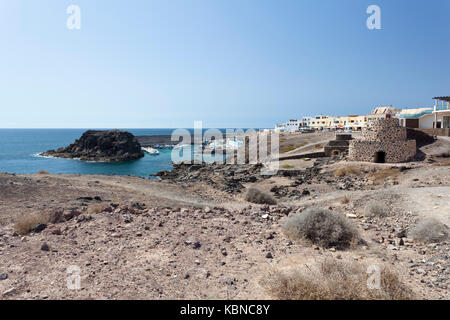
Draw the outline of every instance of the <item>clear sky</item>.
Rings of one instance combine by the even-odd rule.
[[[419,1],[411,0],[172,0],[0,0],[0,128],[14,127],[27,128],[114,128],[193,127],[193,120],[202,120],[205,127],[273,127],[274,123],[317,113],[336,115],[367,113],[376,105],[391,104],[398,107],[431,106],[435,95],[450,95],[450,0]],[[81,8],[81,30],[68,30],[66,8],[73,3]],[[366,8],[373,3],[381,8],[381,30],[368,30]]]

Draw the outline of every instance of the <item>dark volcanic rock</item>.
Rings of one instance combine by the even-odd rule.
[[[72,144],[65,148],[61,148],[56,150],[51,150],[44,153],[41,155],[67,158],[78,158],[82,160],[109,162],[117,162],[135,160],[144,156],[141,146],[134,135],[128,132],[119,130],[99,131],[89,130],[84,133],[81,138],[77,140]]]
[[[240,165],[232,164],[216,164],[218,163],[208,164],[204,163],[198,164],[180,163],[182,164],[174,164],[172,171],[164,171],[160,172],[155,175],[164,180],[175,182],[195,182],[202,181],[207,183],[230,194],[239,193],[244,189],[244,183],[260,181],[271,176],[261,175],[262,164],[244,164]]]

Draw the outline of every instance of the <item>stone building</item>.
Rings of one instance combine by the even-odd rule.
[[[329,141],[327,145],[324,148],[325,156],[329,157],[337,155],[347,154],[349,149],[349,144],[352,139],[352,135],[350,134],[336,134],[336,136],[335,140],[333,140]]]
[[[416,155],[416,140],[407,140],[407,130],[399,125],[399,119],[390,119],[378,119],[369,121],[367,128],[364,128],[360,139],[350,141],[349,150],[349,160],[382,163],[395,163],[409,161]]]

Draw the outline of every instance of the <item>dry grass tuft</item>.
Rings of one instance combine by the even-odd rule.
[[[280,148],[280,152],[283,153],[289,152],[301,147],[305,146],[309,143],[307,142],[302,142],[302,143],[294,145],[290,145],[284,146]]]
[[[39,212],[35,213],[31,213],[25,214],[18,218],[14,226],[14,230],[18,233],[22,235],[24,235],[30,233],[32,228],[39,224],[48,224],[50,219],[50,216],[46,213]]]
[[[350,198],[348,196],[344,196],[341,200],[340,203],[343,204],[348,204],[350,202]]]
[[[395,178],[399,175],[400,171],[398,168],[386,168],[377,171],[368,175],[368,177],[370,180],[380,182],[378,181],[383,181],[387,178]]]
[[[271,195],[260,190],[255,188],[250,188],[247,193],[246,196],[246,201],[253,203],[260,204],[264,204],[275,205],[277,202]]]
[[[449,227],[438,220],[434,218],[428,218],[423,220],[410,230],[408,234],[412,239],[425,243],[436,243],[440,242],[445,241],[449,238]]]
[[[103,212],[109,208],[111,207],[108,204],[104,203],[98,203],[100,204],[95,204],[89,205],[89,207],[87,209],[87,213],[90,214],[98,214]]]
[[[281,167],[285,169],[291,169],[295,167],[292,165],[286,164]]]
[[[360,170],[358,168],[352,167],[348,167],[346,168],[340,168],[335,171],[334,174],[336,177],[340,177],[352,174],[353,175],[358,175],[360,174]]]
[[[355,226],[346,218],[340,214],[329,210],[318,208],[309,208],[303,212],[292,215],[287,218],[282,226],[284,232],[287,237],[293,240],[303,239],[326,248],[333,247],[340,249],[345,249],[358,243],[361,239]]]
[[[448,161],[438,162],[434,163],[433,166],[450,166],[450,160],[446,160]]]
[[[367,265],[355,262],[350,262],[331,258],[327,258],[309,265],[301,265],[289,270],[285,270],[275,269],[269,272],[261,284],[273,298],[284,300],[405,300],[414,299],[414,292],[402,283],[398,275],[385,265],[381,266],[373,266],[372,269]],[[376,279],[375,273],[377,269],[380,275],[378,283],[371,280]]]
[[[39,170],[37,173],[37,174],[42,175],[49,175],[50,173],[44,170]]]
[[[317,146],[316,144],[314,148],[316,149],[320,149],[324,147],[323,144],[317,144]]]
[[[377,201],[372,201],[364,207],[364,215],[368,217],[374,218],[375,217],[384,217],[389,215],[389,210],[385,204],[381,202]]]

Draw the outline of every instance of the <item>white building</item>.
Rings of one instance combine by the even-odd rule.
[[[435,97],[435,103],[434,107],[410,109],[404,109],[399,113],[397,115],[402,126],[410,128],[421,128],[425,129],[440,128],[450,128],[450,97]]]
[[[301,119],[292,119],[284,123],[278,124],[275,125],[275,131],[282,132],[297,132],[304,128],[308,128],[309,126],[310,121],[311,117],[304,117]]]

